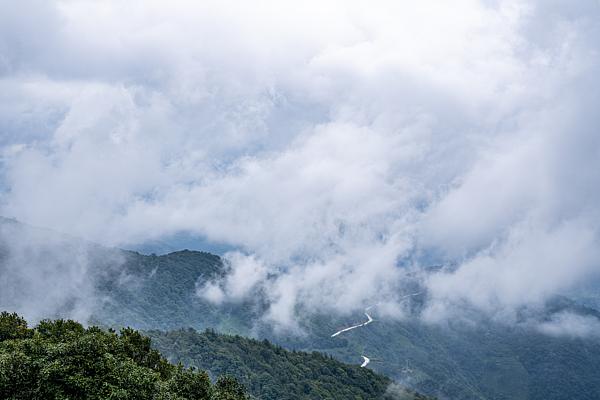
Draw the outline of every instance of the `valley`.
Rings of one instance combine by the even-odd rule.
[[[267,339],[290,350],[320,351],[350,364],[360,365],[356,359],[365,356],[371,360],[368,367],[425,394],[456,399],[506,399],[541,400],[554,396],[570,396],[575,394],[582,399],[593,399],[600,386],[600,378],[595,372],[600,362],[600,342],[593,338],[551,337],[522,326],[510,327],[483,320],[475,328],[457,320],[445,325],[427,325],[415,318],[395,321],[376,319],[376,307],[363,314],[367,321],[357,324],[352,316],[333,318],[329,315],[315,315],[299,322],[304,335],[280,335],[260,319],[266,305],[250,300],[216,306],[195,297],[196,281],[219,275],[222,268],[220,258],[206,253],[183,251],[160,256],[147,256],[127,252],[124,270],[138,278],[136,287],[120,286],[109,280],[101,284],[101,290],[113,296],[96,315],[97,319],[113,325],[120,325],[127,322],[143,330],[161,329],[166,330],[190,327],[200,330],[211,328],[221,332]],[[547,312],[552,315],[567,309],[597,317],[599,313],[564,299],[550,304]],[[406,298],[417,312],[424,297],[423,293],[413,292]]]
[[[552,336],[535,331],[525,325],[510,326],[483,319],[475,326],[457,320],[442,324],[426,324],[417,317],[426,299],[426,292],[409,289],[402,299],[414,313],[408,318],[396,319],[381,315],[377,305],[346,315],[316,314],[297,319],[301,332],[280,333],[261,318],[269,306],[257,296],[234,302],[210,303],[197,295],[198,283],[220,278],[227,270],[221,258],[210,253],[185,250],[164,255],[147,255],[85,243],[69,237],[45,239],[49,232],[33,230],[14,222],[2,222],[3,238],[39,237],[33,246],[25,246],[18,260],[43,258],[56,272],[47,279],[61,279],[59,274],[73,274],[73,269],[64,268],[83,254],[90,264],[79,280],[89,283],[85,292],[63,290],[53,295],[54,303],[48,304],[44,293],[36,290],[36,286],[22,286],[22,293],[0,293],[0,299],[16,311],[29,311],[18,304],[46,304],[53,307],[48,316],[63,316],[90,310],[86,322],[109,328],[133,327],[149,334],[171,360],[199,366],[200,353],[194,358],[185,357],[186,348],[168,342],[166,338],[201,337],[207,329],[215,334],[240,335],[235,341],[243,341],[242,336],[257,339],[251,346],[262,346],[263,340],[288,351],[324,354],[346,364],[354,370],[373,371],[424,395],[456,399],[511,399],[534,400],[571,397],[593,400],[600,389],[600,378],[596,372],[600,361],[600,341],[593,337]],[[558,296],[545,306],[538,318],[550,318],[566,311],[594,319],[600,318],[598,311]],[[0,247],[0,272],[7,282],[18,282],[28,264],[13,265],[12,256]],[[251,360],[240,362],[235,352],[225,357],[220,365],[202,364],[209,372],[218,375],[229,356],[231,365],[243,366]],[[192,333],[168,335],[191,327]],[[26,295],[28,303],[19,302]]]

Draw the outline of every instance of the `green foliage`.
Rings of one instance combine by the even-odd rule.
[[[193,368],[189,369],[184,369],[182,365],[178,365],[176,369],[172,373],[170,378],[167,382],[166,386],[169,392],[173,393],[181,398],[193,398],[198,397],[204,399],[213,399],[218,393],[218,385],[211,389],[210,385],[206,384],[211,381],[206,371],[198,371]],[[235,399],[245,399],[245,393],[244,388]]]
[[[302,338],[280,338],[280,344],[291,347],[322,351],[333,355],[338,359],[349,362],[355,360],[357,352],[363,352],[373,359],[369,367],[398,381],[405,382],[422,393],[451,399],[538,400],[571,398],[591,400],[597,399],[600,388],[600,341],[596,338],[551,337],[524,327],[510,327],[482,321],[476,326],[467,326],[457,321],[451,322],[444,326],[424,324],[415,318],[401,321],[386,320],[374,312],[375,321],[364,329],[356,329],[338,337],[324,340],[327,334],[353,321],[349,318],[343,321],[324,318],[307,321],[313,336]]]
[[[251,329],[252,323],[247,317],[253,313],[253,304],[237,304],[233,307],[218,307],[203,301],[196,294],[196,282],[214,278],[224,273],[224,265],[219,257],[208,253],[185,250],[159,256],[153,255],[147,256],[132,252],[121,252],[124,264],[119,267],[121,274],[109,274],[97,277],[98,292],[110,299],[95,315],[96,322],[112,326],[132,326],[142,330],[157,329],[168,330],[193,325],[199,329],[214,328],[224,332],[241,333]]]
[[[246,386],[251,394],[258,398],[267,400],[304,399],[379,399],[384,397],[391,380],[368,369],[353,365],[347,365],[317,351],[312,353],[288,351],[265,340],[261,341],[236,336],[217,334],[210,330],[200,333],[192,329],[167,332],[154,331],[148,332],[155,346],[170,359],[207,370],[214,375],[233,376]],[[231,378],[220,378],[215,385],[221,392],[219,399],[235,399],[241,391],[239,384]],[[411,393],[411,397],[402,397],[406,399],[420,398],[406,390],[405,394]]]
[[[299,321],[308,335],[301,338],[281,336],[257,324],[264,305],[252,303],[213,305],[196,296],[196,283],[223,274],[226,267],[217,256],[199,252],[183,251],[161,256],[147,256],[127,252],[123,271],[131,278],[128,284],[120,284],[113,273],[98,289],[113,300],[96,316],[100,322],[119,326],[129,324],[143,330],[158,329],[167,330],[190,327],[200,330],[212,327],[221,332],[265,337],[287,348],[327,353],[344,362],[360,363],[360,354],[367,354],[372,360],[368,368],[408,384],[421,392],[459,400],[503,399],[518,400],[542,400],[554,398],[572,398],[596,400],[600,391],[600,341],[596,338],[553,338],[530,329],[511,329],[501,325],[483,322],[474,327],[465,327],[453,322],[446,327],[424,324],[417,320],[392,321],[380,317],[364,328],[354,330],[334,338],[329,336],[340,328],[361,321],[362,315],[341,320],[326,315]],[[547,311],[549,315],[572,305],[557,304]],[[191,362],[193,357],[186,359],[183,354],[181,360],[209,369],[207,364]],[[172,355],[178,354],[178,348],[173,346]],[[261,382],[259,373],[252,378]]]
[[[61,341],[68,337],[74,337],[81,336],[85,330],[81,324],[71,320],[64,320],[60,319],[55,321],[47,320],[42,320],[35,329],[40,336],[49,340],[56,341]]]
[[[244,396],[245,391],[243,386],[238,383],[236,379],[229,376],[221,376],[215,384],[215,389],[214,394],[211,400],[235,400],[240,398],[240,396]]]
[[[14,339],[21,339],[29,337],[32,335],[32,331],[27,327],[27,323],[25,320],[15,313],[10,314],[4,310],[0,315],[0,342],[5,340]]]
[[[1,313],[0,324],[2,335],[0,342],[0,398],[15,400],[110,399],[145,400],[149,399],[174,400],[205,400],[220,399],[241,400],[246,399],[243,388],[235,382],[228,384],[236,390],[225,391],[218,382],[213,387],[206,372],[171,365],[155,350],[150,347],[150,339],[129,328],[121,330],[118,334],[113,331],[103,331],[96,327],[85,328],[80,324],[71,320],[42,321],[35,329],[28,329],[26,322],[15,314]]]

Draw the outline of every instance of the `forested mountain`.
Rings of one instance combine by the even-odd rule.
[[[224,272],[219,257],[207,253],[181,252],[159,257],[106,248],[47,230],[29,227],[12,220],[0,219],[0,306],[20,310],[34,316],[58,316],[94,313],[92,320],[103,326],[104,331],[94,327],[86,329],[72,320],[42,321],[35,329],[28,329],[24,320],[16,315],[3,315],[0,332],[7,340],[0,355],[0,389],[5,390],[0,398],[156,398],[185,399],[185,393],[170,392],[170,387],[188,381],[190,385],[201,384],[205,376],[181,369],[173,370],[149,345],[149,341],[131,329],[122,330],[120,334],[105,330],[111,325],[117,329],[132,325],[145,328],[169,326],[188,326],[194,321],[223,328],[228,319],[221,314],[222,309],[197,301],[193,289],[199,272],[204,279]],[[215,400],[221,386],[237,388],[234,381],[217,378],[226,373],[236,374],[262,398],[332,399],[341,398],[382,398],[390,386],[392,399],[422,398],[393,384],[390,380],[367,369],[347,365],[319,354],[292,353],[266,343],[209,333],[209,346],[180,346],[182,332],[164,333],[152,332],[169,351],[170,358],[185,361],[188,366],[199,365],[198,360],[189,359],[190,355],[212,361],[210,371],[216,382],[211,394]],[[246,354],[241,358],[236,350],[250,348],[263,355],[267,354],[272,365],[266,369]],[[159,364],[137,365],[122,351],[133,339],[136,348],[131,350],[145,360],[153,359]],[[237,306],[238,320],[247,319],[251,311]],[[176,338],[178,343],[169,348],[168,338]],[[310,364],[311,370],[307,371],[300,363]],[[188,331],[187,338],[199,338]],[[234,393],[226,399],[238,399]]]
[[[329,337],[341,327],[351,325],[365,318],[360,312],[354,317],[334,318],[328,315],[316,316],[301,322],[307,335],[301,337],[278,335],[259,322],[262,304],[256,302],[216,306],[203,301],[195,295],[197,282],[221,273],[224,267],[219,257],[203,252],[182,251],[160,256],[124,252],[126,261],[122,268],[121,284],[113,279],[103,281],[100,289],[109,300],[95,316],[98,320],[118,326],[129,323],[143,330],[160,329],[164,330],[191,327],[201,330],[212,327],[222,332],[259,336],[290,349],[325,352],[344,362],[360,364],[360,354],[368,354],[372,361],[369,367],[423,393],[456,399],[514,399],[533,400],[555,398],[595,399],[600,390],[600,341],[594,338],[552,337],[526,327],[508,327],[484,320],[474,328],[454,321],[444,326],[422,324],[417,318],[400,321],[381,320],[374,310],[375,321],[367,327],[351,331],[334,338]],[[560,298],[547,306],[547,317],[566,309],[598,318],[596,311]]]
[[[0,398],[9,400],[50,400],[73,399],[103,400],[107,399],[148,400],[244,400],[248,398],[243,387],[231,377],[219,377],[213,385],[205,371],[188,369],[168,363],[158,352],[150,347],[150,340],[133,329],[123,329],[118,334],[113,331],[104,331],[94,326],[87,328],[72,320],[41,321],[34,329],[28,329],[26,321],[16,314],[1,312],[0,317]]]
[[[130,328],[121,329],[119,333],[94,326],[86,328],[72,320],[43,320],[33,329],[28,328],[26,321],[15,313],[1,312],[0,317],[0,398],[37,400],[70,399],[207,400],[282,399],[371,399],[426,400],[426,397],[393,385],[391,380],[370,370],[344,364],[320,353],[291,352],[267,342],[220,334],[210,331],[199,333],[191,329],[168,332],[152,331],[149,338]],[[173,364],[169,363],[162,355],[166,355]],[[245,394],[244,384],[251,394]],[[183,368],[182,363],[192,368]],[[240,384],[233,377],[239,377]]]
[[[389,392],[392,382],[389,378],[375,373],[369,369],[344,364],[322,353],[309,353],[286,350],[265,340],[261,341],[235,336],[218,334],[210,330],[200,333],[190,328],[168,332],[152,331],[148,333],[157,349],[173,362],[178,362],[206,370],[216,376],[223,375],[234,376],[247,387],[249,392],[258,398],[266,400],[323,399],[379,399],[383,398],[404,399],[425,399],[425,397],[406,390],[401,394]]]
[[[290,350],[315,351],[331,355],[338,360],[358,366],[362,362],[361,355],[367,355],[372,361],[367,367],[424,394],[455,399],[533,399],[562,398],[595,399],[600,391],[600,344],[597,337],[548,336],[525,326],[510,327],[483,320],[471,327],[453,320],[444,326],[423,324],[417,317],[400,321],[388,320],[372,309],[373,323],[332,338],[331,333],[363,321],[365,317],[361,312],[348,316],[316,315],[299,320],[305,335],[277,334],[260,321],[266,305],[258,297],[244,303],[224,303],[217,306],[202,300],[196,293],[199,283],[224,273],[227,267],[218,256],[202,252],[182,251],[159,256],[106,248],[81,242],[73,238],[26,228],[15,221],[0,221],[0,272],[3,288],[0,294],[0,304],[5,309],[18,311],[31,317],[69,316],[84,320],[91,314],[91,323],[115,327],[130,326],[142,330],[170,330],[190,327],[200,331],[207,329],[264,339]],[[540,318],[550,318],[566,310],[598,321],[598,311],[578,305],[564,298],[558,298],[547,305]],[[181,355],[175,342],[172,348],[165,344],[170,357],[195,365],[186,347]],[[414,297],[415,313],[426,298]]]
[[[109,274],[99,277],[96,281],[98,290],[104,300],[101,309],[97,310],[96,315],[100,322],[121,326],[133,324],[140,329],[161,329],[165,330],[183,327],[193,327],[199,329],[213,328],[226,332],[245,332],[252,327],[252,320],[248,317],[254,313],[251,305],[215,306],[200,299],[196,294],[196,283],[223,274],[223,265],[219,257],[208,253],[185,250],[160,256],[151,255],[147,256],[132,252],[120,252],[123,264],[117,276]]]

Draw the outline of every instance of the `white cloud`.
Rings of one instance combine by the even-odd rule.
[[[17,312],[25,317],[28,321],[35,322],[45,318],[59,317],[76,319],[85,323],[104,300],[96,293],[95,282],[104,276],[116,272],[123,261],[119,253],[104,251],[99,247],[50,230],[36,229],[2,220],[0,224],[0,296],[0,308]]]
[[[544,322],[538,325],[538,329],[543,333],[555,336],[569,336],[577,338],[581,337],[598,336],[600,331],[600,322],[596,317],[588,316],[583,316],[565,312],[563,312],[555,316],[549,321]]]
[[[126,245],[186,230],[237,247],[243,253],[230,255],[233,274],[205,289],[204,295],[218,302],[242,298],[256,287],[265,289],[273,303],[266,318],[290,325],[298,308],[347,312],[378,301],[394,305],[405,273],[397,263],[417,264],[433,259],[458,265],[454,273],[434,276],[428,281],[434,309],[468,303],[493,313],[569,288],[590,274],[597,259],[600,179],[597,101],[599,7],[584,1],[574,3],[460,0],[447,5],[439,2],[388,2],[375,6],[360,1],[307,3],[300,6],[277,2],[240,3],[175,1],[170,3],[66,2],[0,5],[0,106],[0,213],[37,225],[46,226],[107,244]]]
[[[585,277],[590,276],[597,267],[596,263],[598,258],[597,241],[593,229],[584,222],[569,222],[542,229],[539,223],[527,221],[512,228],[505,238],[498,241],[465,262],[455,272],[432,274],[426,284],[432,297],[424,317],[433,320],[444,319],[462,305],[469,304],[486,313],[497,314],[504,322],[516,320],[515,312],[526,305],[542,305],[543,301],[567,288],[580,284]]]
[[[201,282],[196,292],[199,296],[215,303],[220,303],[225,300],[234,301],[239,301],[244,299],[251,294],[256,295],[255,291],[257,284],[264,281],[267,277],[267,269],[265,265],[254,256],[247,256],[238,252],[230,252],[223,256],[224,262],[229,270],[228,273],[222,282],[217,281]]]

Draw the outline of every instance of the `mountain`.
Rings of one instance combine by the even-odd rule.
[[[104,331],[94,327],[85,329],[74,321],[41,321],[38,327],[29,330],[22,318],[6,313],[0,320],[0,342],[5,335],[9,340],[0,345],[0,398],[20,399],[55,398],[165,398],[182,400],[190,397],[175,390],[179,384],[202,385],[202,376],[180,368],[172,371],[149,345],[150,341],[129,328],[118,334],[106,330],[107,325],[144,327],[185,326],[202,321],[203,326],[217,325],[224,329],[247,329],[251,324],[227,326],[224,310],[196,300],[194,289],[196,280],[216,277],[224,272],[220,257],[205,253],[184,251],[162,256],[144,256],[134,252],[106,248],[50,231],[27,226],[12,220],[0,220],[0,308],[17,308],[34,316],[95,315],[86,322],[94,321],[104,326]],[[339,398],[376,399],[381,398],[417,400],[424,397],[393,384],[389,378],[359,367],[347,365],[322,354],[290,352],[266,342],[218,334],[213,331],[201,333],[189,330],[170,332],[151,332],[156,347],[163,349],[172,361],[207,369],[213,378],[229,374],[239,377],[260,399],[335,399]],[[210,398],[236,400],[236,382],[224,378],[215,380],[213,393],[234,388],[232,396]],[[129,351],[122,350],[132,342],[139,347],[132,350],[144,360],[155,359],[154,363],[134,365],[137,359],[128,359]],[[236,321],[252,312],[236,305]],[[268,357],[269,364],[259,363],[255,357]],[[13,337],[12,331],[21,332],[23,337]]]
[[[224,273],[223,265],[219,257],[208,253],[185,250],[160,256],[152,255],[147,256],[134,252],[120,251],[122,264],[117,275],[101,275],[96,280],[96,289],[103,300],[101,307],[94,316],[103,323],[118,326],[133,324],[136,328],[145,330],[154,329],[161,329],[165,330],[183,327],[193,327],[199,329],[214,327],[221,331],[234,332],[250,329],[251,325],[236,326],[250,311],[243,307],[221,308],[200,300],[196,294],[196,281],[201,280],[212,279]],[[234,326],[228,326],[231,312],[239,315]]]
[[[200,333],[191,329],[168,332],[152,331],[149,338],[130,328],[121,329],[120,333],[91,326],[87,328],[72,320],[43,320],[35,328],[28,328],[26,321],[15,313],[1,312],[0,317],[0,399],[55,399],[78,398],[92,399],[187,400],[243,400],[253,398],[268,400],[321,399],[357,399],[428,400],[424,396],[405,390],[397,391],[389,378],[364,368],[344,364],[320,353],[291,352],[265,341],[259,341],[207,331]],[[243,384],[247,387],[250,395],[246,395]],[[181,362],[193,368],[182,368]],[[232,376],[239,377],[240,383]]]
[[[146,333],[152,338],[153,345],[171,361],[207,370],[215,376],[224,375],[234,376],[247,387],[249,392],[258,398],[266,400],[321,399],[368,399],[397,398],[420,400],[426,397],[405,390],[402,397],[392,395],[388,391],[392,383],[390,379],[365,368],[344,364],[325,354],[288,351],[265,340],[261,341],[235,336],[218,334],[211,330],[200,333],[192,329],[183,329],[169,332],[151,331]]]
[[[410,300],[416,316],[403,320],[390,320],[372,310],[373,322],[331,338],[332,334],[342,328],[364,322],[365,317],[360,311],[351,316],[314,315],[299,320],[305,335],[283,335],[272,331],[269,325],[261,324],[261,317],[267,305],[258,296],[241,303],[226,303],[216,306],[195,295],[198,284],[226,273],[228,267],[219,257],[205,252],[181,251],[159,256],[101,247],[51,232],[26,227],[13,221],[0,222],[0,308],[18,311],[34,320],[44,317],[65,316],[113,327],[130,326],[145,331],[190,328],[202,331],[208,328],[221,332],[264,339],[290,350],[325,353],[343,362],[359,366],[362,354],[372,359],[367,368],[386,375],[393,380],[427,395],[456,399],[596,399],[600,389],[600,345],[598,336],[572,336],[544,334],[524,324],[510,326],[483,319],[471,326],[456,320],[444,325],[427,325],[418,318],[419,307],[425,300],[424,293]],[[600,320],[598,311],[558,296],[539,311],[523,310],[523,320],[535,318],[542,322],[551,321],[567,312],[596,321]],[[173,348],[165,347],[171,358],[186,357],[186,353],[176,354]],[[185,358],[192,366],[196,360]]]
[[[550,336],[525,326],[508,326],[484,320],[473,327],[455,320],[444,326],[423,324],[418,318],[397,321],[380,319],[375,309],[372,313],[375,322],[332,338],[331,334],[340,328],[361,322],[365,317],[359,312],[355,317],[337,318],[327,315],[314,316],[301,322],[307,335],[298,337],[278,335],[260,322],[260,315],[266,305],[256,302],[215,306],[200,299],[195,293],[197,283],[222,274],[227,267],[219,257],[206,253],[190,251],[182,251],[160,256],[147,256],[128,251],[121,271],[133,284],[119,284],[114,280],[103,281],[100,290],[112,299],[94,316],[99,320],[118,326],[129,323],[143,330],[159,329],[166,330],[190,327],[200,330],[212,328],[222,332],[265,338],[288,349],[325,352],[344,362],[358,364],[362,362],[361,355],[366,354],[373,360],[369,367],[425,394],[454,399],[517,399],[530,400],[560,398],[595,399],[600,390],[600,377],[596,372],[600,367],[600,342],[597,338]],[[547,304],[540,317],[548,319],[567,310],[595,318],[599,316],[598,312],[563,298],[557,298]]]
[[[188,232],[178,232],[173,234],[161,237],[160,239],[150,240],[128,246],[127,248],[144,254],[165,254],[177,251],[186,248],[192,250],[208,251],[214,254],[222,254],[228,251],[234,250],[234,248],[226,244],[210,241],[206,237]]]

